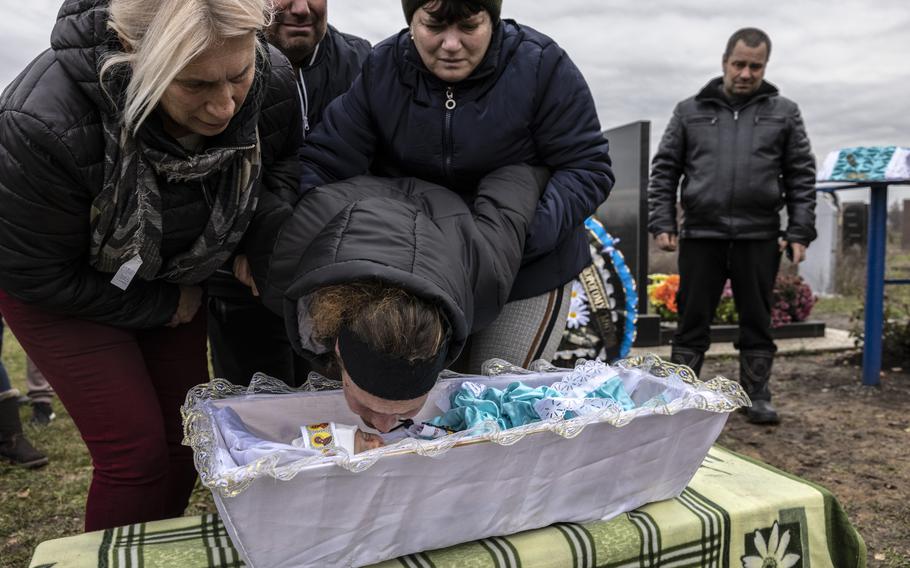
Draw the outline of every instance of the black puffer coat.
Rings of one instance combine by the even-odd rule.
[[[312,63],[301,69],[306,89],[308,123],[311,128],[317,126],[330,102],[348,90],[354,79],[360,72],[363,63],[371,49],[369,42],[362,38],[341,32],[329,24],[325,38],[320,42],[318,50]]]
[[[481,177],[502,166],[523,163],[548,167],[552,175],[529,230],[522,268],[511,297],[518,300],[544,293],[570,281],[591,261],[583,223],[606,198],[613,183],[607,141],[603,138],[590,89],[569,56],[551,39],[530,28],[505,19],[497,27],[486,55],[471,76],[455,85],[447,85],[429,71],[419,57],[407,30],[376,45],[350,90],[329,106],[319,127],[314,129],[302,151],[304,189],[371,172],[383,176],[412,176],[442,185],[469,198]],[[447,89],[451,89],[455,107],[446,109]]]
[[[683,238],[737,239],[771,239],[780,236],[780,209],[786,205],[789,221],[784,235],[787,240],[807,245],[815,238],[815,162],[798,106],[794,102],[779,95],[776,87],[765,81],[743,108],[734,109],[721,94],[722,78],[715,78],[696,95],[678,104],[669,123],[653,160],[649,189],[649,229],[652,234],[677,233]],[[677,188],[682,177],[681,200],[684,216],[681,230],[677,229],[676,216]]]
[[[491,173],[479,183],[472,209],[455,193],[443,187],[411,178],[382,178],[363,176],[313,189],[300,200],[287,222],[275,217],[275,223],[282,224],[279,236],[251,243],[248,252],[262,298],[272,310],[284,314],[291,343],[304,356],[314,360],[332,348],[315,343],[305,332],[301,335],[297,304],[322,286],[373,278],[394,285],[441,306],[453,330],[448,363],[458,356],[468,335],[493,321],[506,301],[519,267],[527,229],[549,174],[542,168],[510,166]]]
[[[143,281],[136,278],[124,292],[110,283],[113,274],[101,273],[88,264],[90,205],[104,183],[104,146],[101,116],[113,110],[99,83],[98,62],[117,38],[106,28],[107,0],[69,0],[63,5],[51,38],[52,47],[40,55],[14,80],[0,98],[0,289],[20,300],[59,313],[128,328],[147,328],[166,324],[175,312],[179,295],[179,286],[157,280]],[[272,49],[261,79],[268,82],[260,114],[240,109],[226,131],[211,141],[213,145],[226,146],[247,142],[258,122],[263,164],[258,193],[260,211],[280,205],[279,192],[290,199],[297,191],[299,164],[295,157],[300,143],[300,112],[291,68],[282,55]],[[174,188],[162,182],[163,245],[184,251],[202,231],[209,216],[202,191],[186,184]],[[157,128],[154,115],[139,132],[145,143],[155,143],[154,137],[142,130]],[[156,134],[164,148],[176,147],[176,142],[162,133],[159,119]]]

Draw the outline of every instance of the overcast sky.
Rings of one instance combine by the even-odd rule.
[[[651,121],[653,148],[663,131],[675,103],[696,93],[710,78],[720,74],[722,52],[728,36],[739,27],[756,26],[768,32],[774,45],[766,77],[800,105],[818,161],[835,148],[856,145],[910,145],[910,9],[906,0],[790,0],[709,2],[705,0],[652,1],[580,0],[505,0],[502,14],[554,37],[582,70],[593,91],[602,125],[607,128],[639,120]],[[0,0],[0,87],[4,87],[38,53],[45,48],[61,0]],[[400,3],[394,0],[329,0],[329,21],[340,29],[377,42],[405,26]]]

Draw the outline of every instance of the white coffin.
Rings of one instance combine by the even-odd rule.
[[[204,484],[212,490],[219,512],[236,548],[251,568],[362,566],[413,553],[546,526],[558,522],[583,522],[606,519],[654,501],[676,497],[685,488],[722,429],[729,412],[750,403],[739,385],[719,377],[707,382],[699,382],[689,369],[649,356],[625,360],[614,365],[637,406],[663,392],[667,401],[623,412],[615,408],[569,420],[550,420],[504,431],[489,423],[481,431],[463,432],[433,441],[406,440],[397,445],[351,456],[309,457],[290,462],[275,455],[241,467],[232,462],[211,413],[216,407],[231,406],[255,434],[270,440],[288,442],[300,435],[300,425],[326,421],[361,424],[348,408],[340,391],[297,392],[272,379],[257,379],[249,389],[218,380],[190,391],[183,411],[188,445],[194,448],[196,465]],[[429,401],[445,398],[465,380],[503,387],[518,379],[531,386],[555,383],[568,373],[591,371],[594,361],[571,371],[536,373],[500,366],[498,371],[527,373],[441,379]],[[442,412],[429,402],[416,420],[426,420]]]

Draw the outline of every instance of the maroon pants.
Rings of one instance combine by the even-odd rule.
[[[0,291],[0,312],[28,355],[43,372],[76,424],[91,454],[94,470],[86,506],[85,530],[89,531],[183,515],[196,479],[191,450],[181,444],[183,433],[179,409],[189,389],[207,380],[205,310],[200,310],[193,322],[173,328],[128,330],[56,314],[19,302]]]

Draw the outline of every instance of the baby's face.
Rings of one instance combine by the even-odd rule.
[[[384,443],[381,437],[375,434],[367,433],[358,429],[355,434],[355,453],[359,453],[378,448],[383,447]]]
[[[422,408],[428,397],[428,393],[416,399],[402,401],[382,399],[363,390],[352,381],[346,371],[342,369],[342,382],[344,394],[349,408],[363,420],[364,424],[381,432],[388,432],[398,425],[400,421],[414,417]]]

